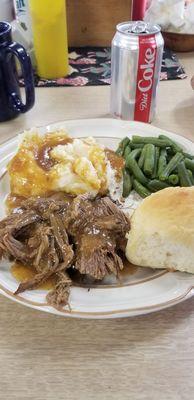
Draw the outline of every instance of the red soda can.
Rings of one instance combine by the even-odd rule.
[[[116,117],[126,120],[133,120],[145,122],[151,122],[155,116],[157,88],[159,82],[164,42],[158,25],[154,25],[141,21],[132,21],[130,22],[124,22],[117,25],[117,31],[112,41],[111,56],[111,114]]]

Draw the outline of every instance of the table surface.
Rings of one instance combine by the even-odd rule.
[[[0,399],[5,400],[19,400],[23,399],[50,400],[83,400],[129,400],[155,399],[162,400],[191,400],[194,387],[194,298],[168,309],[144,316],[113,320],[79,320],[67,319],[29,309],[0,297]],[[109,117],[109,87],[64,88],[36,88],[36,104],[31,111],[10,122],[0,123],[0,143],[15,135],[25,128],[47,124],[60,120],[80,118]],[[190,78],[194,71],[194,53],[178,54],[188,76],[186,80],[164,81],[160,83],[156,118],[152,124],[194,140],[193,120],[194,112],[194,96],[190,84]]]

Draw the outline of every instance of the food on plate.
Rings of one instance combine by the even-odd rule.
[[[75,195],[86,193],[99,194],[104,194],[108,191],[109,177],[111,173],[111,185],[115,182],[121,179],[124,162],[122,158],[110,150],[105,148],[96,142],[95,138],[73,139],[66,132],[62,131],[51,132],[43,134],[37,133],[35,129],[24,133],[21,137],[20,144],[16,154],[9,163],[8,169],[10,180],[11,193],[15,196],[21,196],[25,197],[36,196],[44,196],[51,192],[63,191],[63,192]]]
[[[181,146],[165,135],[159,135],[159,137],[146,137],[134,135],[131,139],[125,137],[119,144],[116,153],[124,158],[125,164],[123,174],[123,197],[126,198],[133,192],[133,188],[142,198],[149,196],[152,192],[156,192],[167,187],[176,186],[188,187],[194,185],[194,156],[184,152]]]
[[[37,288],[51,277],[56,276],[54,288],[47,295],[48,303],[56,307],[60,307],[68,303],[70,288],[73,283],[73,272],[78,271],[81,276],[88,276],[96,280],[102,280],[106,275],[111,273],[118,276],[123,267],[121,254],[125,252],[126,242],[126,234],[130,229],[129,218],[107,197],[92,198],[91,194],[75,196],[59,194],[49,198],[33,197],[23,201],[13,212],[0,222],[0,258],[6,258],[17,261],[31,268],[36,270],[36,274],[30,280],[20,283],[16,294]]]
[[[135,265],[156,268],[164,268],[190,272],[194,272],[193,258],[194,228],[192,221],[194,217],[194,176],[194,156],[184,152],[179,145],[166,136],[152,137],[133,136],[124,138],[120,143],[116,152],[103,146],[91,137],[79,139],[70,137],[65,131],[46,132],[41,134],[34,129],[22,135],[18,149],[8,166],[11,191],[7,200],[9,215],[0,222],[0,259],[9,259],[16,263],[13,268],[14,274],[18,267],[22,275],[25,267],[30,271],[27,279],[22,279],[15,294],[39,288],[46,283],[52,287],[47,296],[48,303],[55,307],[61,307],[68,304],[71,286],[79,279],[101,281],[108,275],[113,273],[118,279],[127,259]]]
[[[128,240],[126,250],[126,256],[129,261],[135,264],[143,267],[162,268],[172,270],[176,270],[194,273],[194,187],[175,187],[165,189],[153,194],[145,199],[143,201],[135,211],[130,221],[131,228],[128,234]]]

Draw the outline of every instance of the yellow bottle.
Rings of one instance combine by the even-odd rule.
[[[43,78],[52,79],[62,77],[68,74],[68,52],[67,35],[66,12],[66,0],[30,0],[30,7],[32,22],[32,26],[34,42],[34,47],[37,64],[37,71],[39,76]]]

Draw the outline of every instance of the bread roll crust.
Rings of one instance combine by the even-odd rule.
[[[194,273],[194,187],[175,187],[165,189],[153,194],[145,199],[143,201],[133,214],[131,220],[131,229],[128,235],[128,240],[126,248],[126,256],[129,261],[137,265],[155,268],[161,268],[174,269]]]

